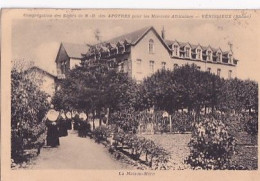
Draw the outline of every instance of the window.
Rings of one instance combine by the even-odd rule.
[[[142,73],[142,67],[141,69],[142,64],[142,60],[141,59],[137,59],[136,63],[137,62],[136,64],[137,68],[136,67],[137,73]]]
[[[220,76],[221,74],[221,69],[217,69],[217,76]]]
[[[211,73],[211,68],[207,68],[207,72]]]
[[[212,60],[212,51],[209,50],[208,53],[207,60],[210,61]]]
[[[149,65],[150,73],[153,74],[154,72],[154,61],[151,60],[149,63]]]
[[[174,56],[178,56],[178,45],[174,45],[174,50],[173,48],[174,53],[173,54]]]
[[[154,42],[151,38],[149,41],[149,53],[154,53]]]
[[[228,74],[228,78],[231,79],[232,77],[232,70],[229,70]]]
[[[188,58],[190,57],[190,48],[188,47],[186,47],[185,52],[185,57]]]
[[[62,74],[65,74],[66,72],[66,61],[65,61],[61,63],[62,68],[62,72],[61,70]]]
[[[201,49],[197,49],[197,59],[201,60]]]
[[[166,67],[166,62],[162,62],[162,69],[164,69],[165,71]]]
[[[217,61],[220,62],[221,62],[221,52],[218,52],[217,55]]]
[[[174,69],[175,71],[178,67],[178,64],[174,64]]]

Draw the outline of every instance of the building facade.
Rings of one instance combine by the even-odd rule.
[[[112,62],[116,62],[119,71],[127,72],[129,76],[137,81],[141,81],[145,78],[151,75],[160,69],[166,69],[173,70],[177,67],[187,64],[196,64],[201,71],[208,71],[226,79],[236,77],[236,68],[238,60],[233,57],[232,47],[229,51],[224,51],[220,48],[217,49],[210,46],[194,45],[193,44],[180,42],[176,40],[165,40],[165,33],[162,29],[161,35],[152,27],[145,27],[145,28],[129,33],[95,45],[79,45],[76,49],[70,46],[61,45],[56,61],[58,74],[64,74],[68,68],[72,68],[80,62],[90,62],[99,59],[105,60],[109,63]]]
[[[56,87],[56,82],[57,78],[56,75],[54,75],[38,67],[35,66],[30,68],[25,72],[26,74],[26,76],[38,86],[39,86],[40,90],[41,90],[46,93],[51,97],[53,97],[55,93]]]

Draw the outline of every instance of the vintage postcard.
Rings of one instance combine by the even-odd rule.
[[[259,180],[258,133],[258,89],[260,57],[260,10],[170,10],[98,9],[3,9],[1,17],[2,38],[1,57],[1,139],[1,158],[2,177],[3,181],[26,180],[30,181],[65,180],[193,180]]]

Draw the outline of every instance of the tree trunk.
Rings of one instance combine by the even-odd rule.
[[[93,114],[92,120],[93,122],[93,131],[95,128],[95,113],[93,111],[92,115]]]
[[[107,116],[106,125],[110,124],[109,123],[109,111],[110,111],[108,107],[107,109]]]

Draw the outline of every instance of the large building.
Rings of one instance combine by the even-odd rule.
[[[163,28],[161,35],[152,27],[145,27],[145,28],[129,33],[95,45],[83,45],[67,44],[61,43],[60,49],[56,59],[57,73],[63,78],[67,69],[72,68],[82,62],[94,61],[98,59],[101,59],[108,62],[116,62],[119,70],[128,73],[128,76],[138,81],[141,81],[155,72],[160,69],[167,69],[174,70],[174,68],[187,64],[196,64],[198,68],[203,71],[208,71],[221,77],[226,78],[231,78],[236,76],[236,68],[238,60],[233,57],[232,46],[229,51],[224,51],[220,48],[214,48],[210,46],[194,45],[193,44],[180,42],[176,40],[165,40],[165,32]]]

